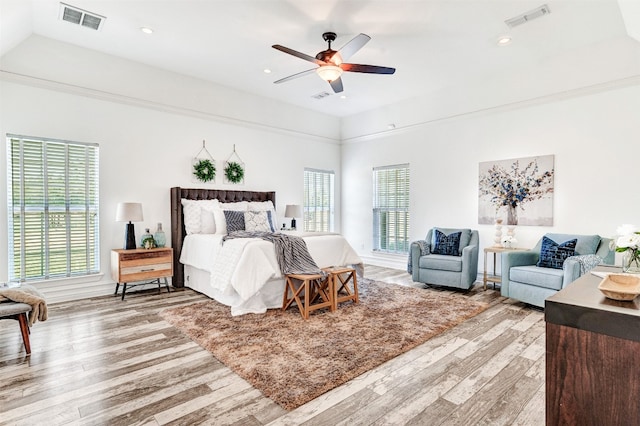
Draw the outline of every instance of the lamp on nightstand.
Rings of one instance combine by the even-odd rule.
[[[136,203],[126,202],[124,203],[119,203],[117,207],[116,218],[116,222],[128,222],[126,225],[124,249],[135,249],[136,245],[135,230],[132,222],[139,222],[143,220],[142,206],[141,203]]]
[[[291,223],[291,229],[295,230],[296,228],[296,217],[302,217],[302,209],[300,205],[286,205],[285,213],[285,217],[288,218],[292,218]]]

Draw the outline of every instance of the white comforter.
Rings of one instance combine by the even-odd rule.
[[[260,313],[277,306],[268,306],[260,303],[261,293],[266,283],[272,280],[282,278],[272,243],[258,238],[247,238],[231,239],[222,244],[222,235],[208,234],[192,234],[185,237],[180,259],[181,263],[209,272],[210,276],[211,294],[220,302],[231,306],[233,315],[248,313]],[[285,232],[303,238],[311,255],[319,267],[354,265],[362,272],[362,261],[343,236],[333,233],[308,233],[296,231]],[[280,297],[284,289],[284,283],[279,287]],[[270,300],[274,300],[273,295],[263,295]],[[279,290],[276,286],[271,292]]]

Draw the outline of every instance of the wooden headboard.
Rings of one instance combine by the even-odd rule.
[[[171,245],[173,248],[173,257],[174,275],[172,281],[173,287],[184,287],[184,267],[179,261],[181,254],[182,247],[186,232],[183,219],[183,215],[181,199],[200,200],[217,199],[222,202],[257,201],[259,202],[271,200],[276,207],[275,196],[275,192],[240,191],[232,190],[200,189],[192,189],[177,187],[172,187],[171,190]]]

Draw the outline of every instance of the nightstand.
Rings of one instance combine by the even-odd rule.
[[[484,264],[483,285],[483,289],[486,290],[487,288],[487,283],[489,282],[493,283],[493,287],[495,291],[495,284],[501,284],[501,276],[497,274],[496,267],[496,258],[497,254],[501,254],[505,252],[512,251],[521,251],[527,249],[521,248],[516,248],[494,247],[485,247],[484,250]],[[493,253],[493,274],[488,273],[487,266],[487,258],[489,253]]]
[[[124,300],[126,290],[136,286],[148,284],[157,284],[160,292],[162,283],[170,291],[167,278],[173,275],[173,248],[162,248],[144,249],[140,248],[127,250],[123,249],[113,249],[111,253],[111,275],[116,284],[114,295],[118,295],[119,285],[123,283],[122,300]],[[136,282],[136,284],[129,284],[132,282]]]

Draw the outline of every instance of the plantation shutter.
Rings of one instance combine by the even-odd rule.
[[[410,177],[408,164],[398,165],[373,168],[373,250],[395,253],[407,253],[409,246],[409,187]]]
[[[303,207],[304,213],[304,231],[333,231],[334,225],[334,172],[328,171],[309,169],[304,169],[304,203]]]
[[[98,145],[92,144],[8,135],[8,187],[9,281],[22,281],[60,278],[97,273],[100,269],[99,240]]]

